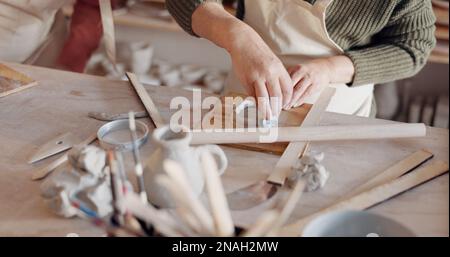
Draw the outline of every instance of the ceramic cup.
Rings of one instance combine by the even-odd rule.
[[[303,236],[306,237],[415,237],[415,234],[410,230],[401,224],[393,220],[380,215],[362,211],[342,211],[340,212],[335,212],[323,215],[315,219],[307,225],[303,231]]]

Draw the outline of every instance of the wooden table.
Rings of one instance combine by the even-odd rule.
[[[76,233],[82,236],[101,236],[104,232],[79,219],[65,219],[55,216],[46,208],[39,191],[40,182],[33,182],[30,178],[33,171],[47,164],[51,159],[32,165],[27,164],[27,159],[38,147],[58,134],[70,131],[83,139],[93,132],[103,123],[86,117],[89,111],[121,113],[131,110],[143,110],[139,100],[127,82],[119,81],[111,81],[104,78],[13,64],[8,64],[37,80],[39,85],[23,92],[0,99],[0,236],[65,236],[69,233]],[[312,148],[326,153],[326,164],[332,175],[327,187],[318,192],[306,194],[298,205],[293,218],[299,218],[329,205],[376,174],[419,149],[428,148],[436,154],[436,158],[449,162],[448,130],[430,128],[427,138],[402,140],[381,140],[360,142],[316,143]],[[449,236],[449,176],[445,175],[375,207],[370,210],[390,217],[408,226],[420,236]],[[230,167],[222,178],[228,192],[251,184],[266,177],[274,167],[279,157],[274,155],[223,147],[230,161]],[[191,96],[191,92],[176,89],[148,86],[147,90],[151,94],[164,117],[168,119],[175,110],[169,110],[170,99],[175,96]],[[322,124],[364,124],[389,123],[388,121],[366,119],[350,116],[327,113]],[[247,225],[265,208],[269,207],[270,202],[256,208],[242,212],[234,212],[233,216],[238,224]],[[143,149],[143,156],[149,156],[154,148],[150,141]]]

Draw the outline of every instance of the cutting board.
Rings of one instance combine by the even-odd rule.
[[[5,65],[0,63],[0,98],[11,94],[16,93],[31,87],[37,85],[37,82],[31,78]]]
[[[283,111],[279,118],[279,127],[285,127],[300,126],[303,121],[313,105],[304,105],[298,108],[294,108],[288,111]],[[230,147],[253,151],[269,153],[278,155],[282,155],[287,147],[289,143],[276,143],[272,144],[239,144],[225,145]],[[222,109],[222,117],[223,119],[222,124],[223,124],[222,128],[235,128],[237,123],[236,117],[234,117],[232,127],[229,124],[227,127],[224,121],[226,117],[225,110],[225,97],[242,97],[244,100],[247,96],[235,93],[231,93],[221,98],[223,108]],[[242,120],[239,124],[245,124],[244,128],[249,128],[247,119],[249,119],[245,113],[241,113],[238,117]]]

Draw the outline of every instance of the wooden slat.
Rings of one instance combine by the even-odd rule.
[[[371,179],[369,181],[358,187],[351,192],[351,196],[357,195],[363,192],[371,189],[375,187],[392,181],[400,177],[421,165],[431,159],[434,155],[430,151],[426,150],[421,150],[416,152],[392,166],[383,172]]]
[[[100,0],[99,3],[102,23],[103,29],[103,36],[105,44],[106,54],[108,58],[114,66],[116,63],[116,52],[114,23],[112,9],[110,0]]]
[[[290,143],[276,165],[273,173],[269,176],[268,181],[275,184],[284,185],[286,178],[291,170],[292,167],[298,159],[300,155],[304,152],[305,148],[308,144],[307,142],[297,142],[295,143]],[[316,103],[315,103],[300,127],[305,127],[318,125],[322,116],[329,104],[337,89],[331,88],[327,88],[321,95]]]
[[[449,168],[447,163],[439,161],[415,171],[414,171],[396,180],[383,184],[365,192],[345,200],[339,202],[316,213],[301,219],[294,223],[283,228],[280,232],[280,236],[297,236],[301,235],[302,231],[307,224],[316,218],[331,212],[345,210],[364,210],[398,195],[441,175],[447,173]]]
[[[139,97],[144,106],[148,113],[152,121],[157,128],[161,127],[165,125],[164,119],[162,117],[153,101],[143,86],[139,81],[135,74],[128,72],[126,74],[129,80]]]

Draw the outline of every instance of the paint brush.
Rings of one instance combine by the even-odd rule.
[[[109,169],[111,188],[112,199],[113,215],[113,219],[119,224],[117,225],[123,224],[123,217],[122,217],[120,209],[118,208],[119,198],[121,194],[121,189],[119,184],[117,174],[118,176],[118,168],[117,161],[114,154],[114,151],[108,151],[107,154],[108,159]]]
[[[131,134],[132,141],[133,147],[133,155],[135,162],[135,172],[138,182],[138,189],[140,197],[144,203],[147,203],[148,199],[147,200],[147,195],[145,189],[143,174],[143,167],[140,159],[140,155],[138,147],[136,143],[138,139],[136,131],[136,127],[135,118],[134,112],[130,112],[129,115],[129,126]]]

